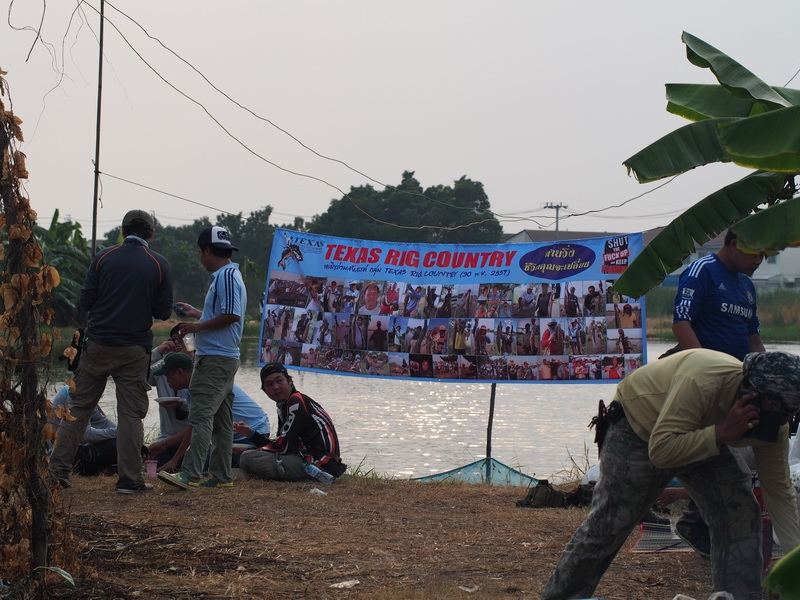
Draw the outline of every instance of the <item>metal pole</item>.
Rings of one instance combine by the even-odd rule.
[[[555,230],[557,234],[559,231],[559,224],[560,208],[568,208],[568,205],[561,203],[556,204],[552,203],[546,203],[543,208],[548,209],[553,209],[556,211]]]
[[[485,479],[487,483],[491,484],[491,450],[492,430],[496,390],[496,383],[492,383],[491,388],[489,412],[487,431],[486,455],[485,462]]]
[[[98,81],[96,123],[96,140],[94,166],[94,185],[93,204],[92,227],[92,240],[91,247],[93,257],[96,253],[97,235],[97,220],[98,200],[99,182],[100,138],[102,94],[103,54],[104,30],[104,12],[105,0],[100,0],[99,52]]]

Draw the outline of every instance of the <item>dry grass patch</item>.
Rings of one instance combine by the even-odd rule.
[[[85,573],[80,575],[77,592],[62,592],[62,598],[183,598],[197,600],[216,598],[385,598],[536,598],[553,569],[565,543],[586,514],[583,510],[517,508],[514,502],[525,494],[523,489],[451,484],[426,484],[369,477],[343,477],[322,496],[310,493],[314,485],[238,481],[236,489],[181,492],[157,483],[154,492],[131,497],[115,495],[113,478],[74,478],[75,487],[64,494],[64,501],[71,511],[70,522],[80,540]],[[677,591],[701,598],[710,592],[708,564],[690,554],[634,555],[626,549],[619,555],[597,592],[607,598],[672,598]],[[360,583],[351,589],[333,589],[330,585],[355,578]]]

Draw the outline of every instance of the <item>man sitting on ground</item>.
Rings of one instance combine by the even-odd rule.
[[[278,414],[278,437],[271,441],[265,436],[253,436],[254,441],[264,446],[256,450],[245,451],[240,458],[241,473],[246,477],[290,481],[302,481],[310,479],[305,470],[306,462],[311,463],[336,478],[345,472],[346,465],[341,462],[338,439],[332,420],[320,405],[309,397],[297,391],[284,365],[273,362],[264,366],[261,371],[262,390],[276,403]],[[251,435],[249,428],[240,426],[235,429],[242,435]]]
[[[159,423],[160,429],[158,438],[149,445],[149,458],[157,460],[159,468],[163,467],[176,453],[182,439],[182,434],[189,425],[189,389],[175,390],[170,386],[167,378],[163,373],[164,358],[171,353],[184,352],[184,346],[176,325],[170,333],[170,337],[151,351],[151,362],[149,384],[156,387],[158,398],[175,398],[175,400],[159,402]],[[168,468],[174,467],[173,462]]]
[[[151,458],[158,457],[160,470],[173,471],[178,469],[190,443],[192,429],[187,418],[185,427],[168,437],[155,441],[149,448]],[[233,396],[232,417],[234,421],[246,424],[254,435],[269,435],[269,419],[261,407],[238,386],[233,384]],[[193,370],[192,360],[184,353],[177,352],[166,355],[162,366],[153,373],[157,376],[164,375],[170,387],[178,393],[188,392]],[[233,443],[249,444],[254,447],[258,444],[247,436],[241,436],[234,433]],[[232,487],[232,482],[225,486],[208,484],[204,487]],[[186,395],[187,408],[191,403],[191,395]],[[234,455],[232,464],[237,464]]]

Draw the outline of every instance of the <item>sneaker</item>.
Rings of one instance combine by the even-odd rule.
[[[234,488],[234,481],[221,481],[215,478],[210,478],[202,483],[199,487],[206,488]]]
[[[657,514],[651,510],[642,518],[641,522],[644,524],[664,526],[666,527],[670,526],[671,521],[667,518]]]
[[[153,489],[152,484],[146,483],[142,483],[141,485],[128,487],[129,486],[118,486],[116,490],[118,494],[127,494],[127,495],[140,493],[149,491]]]
[[[159,471],[157,477],[163,482],[183,490],[187,490],[199,487],[199,483],[197,481],[189,480],[182,472],[174,474],[168,473],[164,471]]]
[[[675,531],[677,535],[697,553],[706,559],[710,559],[711,545],[709,531],[707,525],[702,522],[687,522],[680,520],[675,523]]]
[[[68,476],[57,476],[56,479],[57,483],[59,484],[61,488],[65,489],[72,488],[72,484]]]

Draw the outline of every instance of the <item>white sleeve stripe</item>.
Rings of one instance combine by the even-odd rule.
[[[691,277],[696,277],[704,265],[715,260],[715,255],[712,254],[705,257],[701,258],[696,261],[690,266],[689,275]]]
[[[692,303],[691,300],[686,299],[682,299],[675,308],[675,317],[679,320],[691,320],[690,316],[690,312]]]
[[[221,304],[221,308],[229,314],[235,314],[237,301],[241,305],[241,287],[239,286],[234,273],[235,269],[233,268],[229,268],[222,273],[224,290],[224,299]]]

